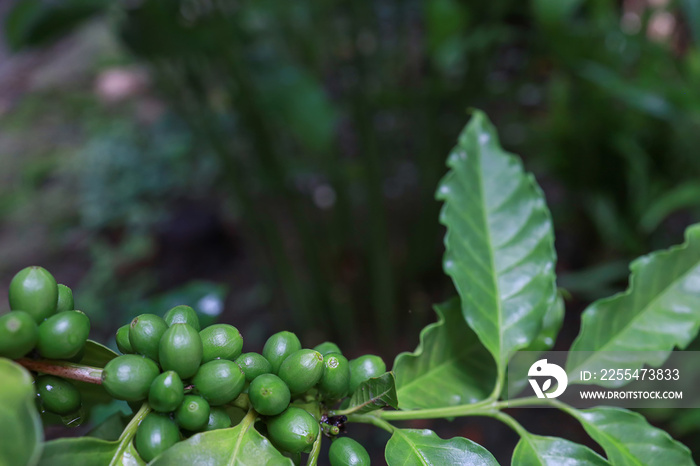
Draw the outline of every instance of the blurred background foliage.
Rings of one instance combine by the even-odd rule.
[[[252,350],[259,350],[266,336],[285,327],[296,331],[311,346],[325,339],[337,340],[351,354],[372,350],[388,357],[415,347],[419,329],[434,318],[430,306],[454,292],[441,272],[442,236],[433,189],[445,171],[444,161],[472,107],[484,109],[497,122],[504,147],[521,155],[544,189],[556,223],[560,284],[572,294],[559,346],[565,349],[578,330],[578,313],[589,301],[624,289],[629,259],[682,240],[682,230],[700,217],[700,0],[544,0],[487,2],[451,0],[306,1],[144,0],[20,0],[1,7],[5,43],[0,50],[0,252],[0,273],[6,284],[18,268],[38,261],[75,289],[78,304],[94,319],[96,336],[107,340],[118,325],[144,310],[160,313],[177,300],[193,305],[202,313],[238,325]],[[691,421],[677,423],[686,435]]]

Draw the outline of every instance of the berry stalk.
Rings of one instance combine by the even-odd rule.
[[[75,380],[98,385],[102,384],[102,369],[68,362],[51,360],[38,360],[22,358],[15,361],[19,364],[31,371],[58,376],[63,378]]]

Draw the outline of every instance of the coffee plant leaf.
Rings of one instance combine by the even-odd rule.
[[[463,318],[459,299],[455,298],[442,304],[435,306],[435,311],[438,315],[438,322],[429,325],[422,330],[418,347],[413,353],[406,352],[399,354],[395,360],[393,370],[395,376],[399,405],[401,409],[434,408],[473,403],[485,399],[491,392],[495,384],[496,376],[495,364],[490,354]]]
[[[541,330],[537,336],[525,350],[528,351],[546,351],[553,347],[563,323],[565,308],[564,299],[559,295],[545,313]]]
[[[120,355],[107,347],[101,344],[91,340],[87,340],[85,348],[85,353],[80,362],[81,364],[96,367],[102,368],[111,360],[119,356]]]
[[[608,461],[587,447],[562,438],[533,435],[524,435],[515,447],[511,465],[552,466],[559,466],[565,464],[574,464],[578,466],[602,466],[609,465]]]
[[[234,427],[197,434],[185,441],[179,442],[154,459],[149,466],[163,466],[177,464],[203,464],[210,465],[251,466],[256,464],[293,465],[292,460],[283,456],[267,439],[255,430],[252,422],[247,422],[247,418]]]
[[[43,435],[43,429],[40,417],[35,406],[35,393],[32,376],[24,368],[8,359],[0,358],[0,398],[2,402],[0,409],[0,464],[23,464],[32,465],[36,464],[41,454]]]
[[[91,437],[81,437],[79,438],[64,438],[46,442],[39,466],[74,466],[78,464],[88,466],[106,465],[113,466],[143,466],[147,464],[141,459],[136,450],[131,439],[120,441],[108,441]]]
[[[542,192],[531,174],[526,174],[519,159],[501,149],[495,129],[483,113],[476,111],[461,135],[447,162],[450,170],[440,183],[436,196],[444,202],[439,221],[448,228],[445,240],[446,251],[443,264],[446,273],[451,277],[462,300],[462,313],[502,370],[514,351],[524,348],[533,342],[541,330],[544,316],[557,297],[554,273],[556,258],[551,217]]]
[[[694,465],[690,450],[686,446],[675,440],[666,432],[650,425],[642,415],[625,409],[613,407],[599,407],[591,409],[573,412],[588,434],[602,447],[611,463],[617,465],[653,466],[658,465]]]
[[[700,223],[686,229],[686,240],[683,244],[643,256],[632,262],[628,289],[614,296],[594,302],[583,313],[580,333],[572,344],[566,367],[570,375],[569,383],[580,382],[577,376],[581,370],[598,371],[604,368],[628,369],[635,370],[647,364],[655,368],[663,364],[674,347],[685,348],[697,335],[700,324],[700,307],[696,306],[700,298]],[[627,381],[598,381],[599,385],[619,386]]]
[[[459,437],[443,440],[432,431],[427,429],[395,429],[386,446],[385,455],[386,460],[389,465],[407,464],[416,465],[479,465],[483,466],[498,465],[498,463],[490,452],[478,444],[465,438]]]
[[[358,414],[372,411],[386,407],[398,408],[398,402],[395,384],[395,378],[393,372],[387,372],[378,377],[372,378],[362,383],[351,396],[349,404],[345,411]]]

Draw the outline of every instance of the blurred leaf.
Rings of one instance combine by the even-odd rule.
[[[403,352],[396,357],[393,368],[396,379],[397,392],[400,409],[431,408],[473,403],[484,399],[492,392],[496,378],[495,364],[491,356],[465,321],[462,315],[459,299],[455,298],[447,302],[433,307],[438,315],[438,322],[429,325],[421,331],[419,347],[412,353]]]
[[[572,414],[580,421],[586,431],[604,450],[611,464],[618,465],[660,466],[675,465],[694,465],[690,451],[686,446],[672,439],[669,434],[662,430],[651,426],[642,415],[625,409],[609,407],[599,407],[581,411],[573,410]]]
[[[580,466],[603,466],[611,463],[587,447],[558,437],[547,437],[535,435],[526,435],[521,437],[513,453],[512,465],[547,466],[573,465]]]
[[[448,440],[442,440],[432,430],[404,429],[395,429],[386,446],[385,455],[386,460],[389,465],[477,465],[485,466],[492,465],[498,466],[498,463],[490,452],[473,441],[460,437],[455,437]]]
[[[685,17],[685,21],[688,25],[692,34],[693,39],[696,45],[700,45],[700,0],[680,0],[680,5]]]
[[[59,1],[41,0],[17,0],[5,19],[5,36],[8,43],[13,50],[17,50],[28,47],[44,45],[69,33],[95,15],[104,12],[110,3],[106,0],[63,0]]]
[[[91,437],[81,437],[77,438],[63,438],[46,442],[39,466],[99,466],[103,465],[118,466],[145,466],[145,462],[139,456],[130,438],[122,442],[118,441],[111,442]]]
[[[691,181],[674,187],[663,193],[652,200],[640,221],[640,225],[643,230],[648,233],[652,232],[671,214],[681,209],[700,206],[700,184]]]
[[[41,455],[43,436],[43,430],[38,412],[35,405],[35,391],[33,383],[33,377],[21,366],[5,358],[0,358],[0,408],[0,464],[7,465],[35,465]]]
[[[351,396],[349,404],[345,411],[358,414],[372,411],[386,407],[398,408],[398,403],[394,377],[393,372],[388,372],[378,377],[372,378],[362,383]]]
[[[202,328],[211,325],[217,321],[224,308],[224,302],[229,289],[226,285],[203,281],[192,281],[182,286],[159,295],[138,305],[135,313],[153,313],[157,315],[162,315],[170,309],[178,305],[187,305],[193,307],[197,313]]]
[[[114,441],[118,440],[131,417],[123,414],[122,412],[115,412],[91,430],[86,436],[108,441]]]
[[[561,273],[558,277],[558,284],[563,288],[570,292],[590,301],[611,295],[622,289],[615,284],[627,279],[629,271],[629,263],[625,260],[618,260],[604,263],[592,266],[582,270],[565,272]]]
[[[640,257],[631,263],[630,287],[623,293],[592,303],[583,313],[580,333],[572,345],[567,362],[567,373],[579,374],[581,370],[597,371],[603,368],[637,369],[646,364],[657,367],[664,362],[674,347],[684,348],[694,339],[700,326],[700,309],[697,305],[700,295],[700,224],[689,227],[686,231],[686,241],[681,245]],[[577,379],[573,378],[568,381],[574,384]]]
[[[79,364],[102,368],[110,361],[120,355],[103,345],[91,340],[88,340],[85,348],[85,353]]]
[[[438,199],[444,201],[440,222],[448,227],[445,239],[446,251],[443,264],[446,273],[452,278],[462,300],[462,311],[466,320],[493,356],[499,367],[503,367],[512,353],[531,344],[540,332],[544,315],[557,298],[554,273],[555,256],[551,218],[542,193],[532,176],[524,173],[521,161],[501,148],[494,128],[482,112],[475,111],[471,120],[460,136],[458,144],[448,158],[449,173],[441,181],[437,194]]]
[[[533,0],[531,3],[535,19],[541,24],[548,26],[554,26],[565,27],[568,21],[573,15],[578,7],[584,3],[583,0]]]

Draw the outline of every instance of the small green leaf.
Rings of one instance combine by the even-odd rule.
[[[484,466],[491,465],[498,465],[498,463],[490,452],[473,441],[458,436],[447,440],[440,439],[432,430],[406,429],[396,429],[386,446],[385,457],[388,465],[480,465]]]
[[[402,353],[397,356],[393,369],[396,379],[397,395],[401,409],[433,408],[473,403],[485,399],[491,392],[495,384],[496,376],[495,364],[492,357],[463,318],[459,299],[455,298],[434,308],[440,320],[425,327],[421,333],[419,346],[414,353]]]
[[[466,320],[495,359],[499,367],[503,368],[514,351],[527,347],[539,334],[545,313],[556,300],[556,291],[554,271],[555,259],[552,222],[542,193],[532,175],[524,173],[521,161],[502,149],[495,130],[484,114],[477,111],[459,138],[458,144],[448,158],[448,165],[451,169],[441,182],[436,197],[444,202],[440,220],[446,227],[444,269],[452,279],[462,300],[462,311]]]
[[[94,465],[125,466],[143,466],[147,464],[140,458],[131,441],[122,443],[118,441],[111,442],[91,437],[81,437],[79,438],[63,438],[45,443],[45,448],[39,466],[66,466],[85,465],[90,466]]]
[[[360,414],[390,406],[388,407],[398,408],[398,403],[393,372],[387,372],[378,377],[372,378],[362,383],[351,396],[349,405],[343,412]]]
[[[0,410],[0,464],[6,465],[21,464],[32,465],[36,464],[41,453],[43,436],[43,431],[40,418],[35,406],[35,394],[32,375],[21,366],[7,359],[0,358]]]
[[[580,411],[573,410],[572,414],[580,421],[586,431],[604,450],[610,462],[617,466],[627,465],[646,466],[690,465],[694,464],[690,450],[684,445],[672,439],[670,435],[664,431],[650,425],[642,415],[625,409],[610,407],[599,407]]]
[[[686,242],[679,246],[640,257],[631,264],[630,286],[626,291],[609,298],[594,302],[583,313],[580,333],[572,345],[567,364],[567,372],[571,374],[569,383],[577,383],[576,375],[582,370],[597,371],[603,368],[637,369],[646,364],[657,367],[665,361],[674,347],[683,348],[693,340],[700,326],[700,308],[696,305],[700,297],[700,223],[686,229]]]
[[[239,466],[263,464],[286,465],[293,465],[292,460],[283,456],[270,442],[252,427],[253,418],[247,416],[241,423],[234,427],[197,434],[187,440],[176,444],[157,457],[151,462],[149,466],[190,465],[218,465]]]
[[[517,466],[523,465],[534,466],[556,466],[565,465],[588,466],[604,466],[610,464],[605,459],[587,447],[561,438],[532,435],[522,436],[514,451],[512,459],[512,465]]]
[[[94,341],[88,340],[85,347],[85,353],[79,364],[102,368],[111,360],[119,356],[118,354],[109,348]]]

